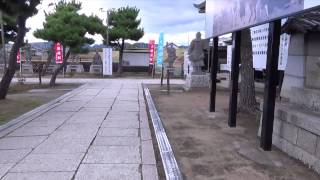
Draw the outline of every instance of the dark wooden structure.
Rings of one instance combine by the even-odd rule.
[[[265,82],[264,99],[262,119],[260,147],[267,151],[270,151],[272,147],[272,140],[276,94],[278,68],[278,64],[280,40],[280,36],[282,32],[292,33],[296,32],[315,31],[320,31],[320,13],[319,8],[314,8],[301,14],[289,17],[287,22],[281,28],[281,19],[276,19],[269,22],[268,48],[267,53],[266,78]],[[237,105],[238,88],[239,70],[240,57],[241,30],[237,30],[233,32],[232,49],[232,59],[231,82],[231,87],[229,107],[228,125],[231,127],[236,127]],[[211,79],[210,102],[209,108],[210,112],[214,112],[216,105],[215,101],[216,99],[216,81],[218,58],[218,37],[213,37],[213,54],[211,57]],[[205,13],[206,9],[206,4],[203,2],[199,4],[193,4],[198,9],[199,13]]]

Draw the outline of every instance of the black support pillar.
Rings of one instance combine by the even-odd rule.
[[[268,47],[267,54],[266,75],[264,95],[263,113],[262,117],[261,140],[260,146],[266,151],[270,151],[272,147],[272,136],[273,132],[274,114],[276,94],[278,64],[279,50],[280,39],[281,31],[281,20],[276,20],[276,21],[269,23],[269,28]]]
[[[238,89],[239,69],[240,57],[241,35],[241,31],[237,31],[233,33],[232,53],[232,57],[231,74],[231,92],[229,104],[229,112],[228,123],[229,127],[235,127],[236,125],[237,105]]]
[[[217,77],[218,63],[218,37],[215,37],[213,40],[213,53],[211,57],[210,55],[211,61],[210,59],[211,71],[210,69],[211,77],[211,81],[210,98],[210,104],[209,111],[211,112],[215,112],[216,96],[216,81]]]

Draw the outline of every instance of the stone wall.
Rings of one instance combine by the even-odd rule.
[[[307,88],[311,88],[320,89],[320,41],[320,34],[318,33],[308,33],[306,36],[306,45],[305,49],[306,53],[306,80],[305,85]]]
[[[320,90],[315,89],[301,88],[292,87],[290,94],[290,102],[295,104],[299,107],[313,111],[318,112],[320,112]]]
[[[302,161],[304,163],[309,167],[313,169],[318,173],[320,173],[320,118],[318,113],[308,111],[304,111],[296,105],[281,104],[277,103],[275,110],[275,115],[273,131],[273,145],[289,155],[290,156]],[[261,131],[259,129],[259,137]]]

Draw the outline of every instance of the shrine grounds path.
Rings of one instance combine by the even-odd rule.
[[[115,79],[58,79],[57,82],[75,83],[84,83],[84,85],[68,93],[57,99],[35,109],[0,127],[0,180],[34,179],[85,180],[104,179],[113,180],[158,179],[155,157],[151,138],[146,109],[141,83],[159,83],[158,79],[153,80]],[[36,82],[38,79],[28,79],[28,82]],[[172,83],[183,83],[178,80]]]

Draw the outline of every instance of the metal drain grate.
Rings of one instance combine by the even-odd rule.
[[[183,180],[182,176],[180,171],[176,160],[170,144],[168,138],[166,134],[161,120],[155,106],[149,90],[147,87],[144,87],[145,98],[146,98],[149,111],[153,126],[158,145],[160,152],[161,157],[167,180]]]

